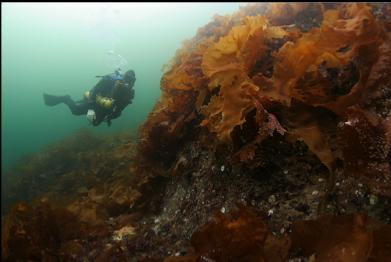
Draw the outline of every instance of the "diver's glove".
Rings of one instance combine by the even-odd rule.
[[[90,109],[89,109],[87,113],[87,119],[91,124],[96,118],[96,114],[94,110]]]

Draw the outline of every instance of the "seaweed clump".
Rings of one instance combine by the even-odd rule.
[[[229,16],[216,16],[213,22],[200,29],[195,37],[185,42],[172,61],[161,80],[162,97],[141,129],[142,142],[138,145],[139,163],[153,167],[163,167],[166,172],[175,162],[177,154],[184,142],[196,134],[212,135],[211,146],[215,148],[222,144],[231,150],[231,155],[239,157],[240,163],[249,164],[256,158],[257,151],[265,139],[276,134],[282,135],[289,141],[302,140],[312,153],[330,170],[332,183],[335,173],[343,173],[348,176],[356,176],[372,188],[374,192],[383,195],[390,195],[391,176],[390,155],[390,78],[387,72],[391,69],[389,46],[390,34],[387,20],[382,19],[390,9],[382,9],[382,16],[374,14],[378,7],[363,3],[331,4],[313,3],[283,4],[278,3],[269,5],[250,5]]]
[[[83,247],[83,243],[79,240],[88,238],[88,225],[83,224],[78,221],[76,216],[64,208],[53,208],[45,199],[37,205],[33,207],[20,203],[14,206],[10,213],[11,220],[9,219],[4,222],[2,233],[2,258],[6,261],[13,261],[28,260],[32,261],[57,259],[60,257],[63,259],[71,259],[79,255]]]
[[[323,216],[313,220],[295,222],[292,228],[292,232],[276,236],[271,233],[264,222],[264,218],[254,210],[240,205],[239,208],[227,214],[217,214],[212,220],[201,227],[194,233],[191,240],[193,248],[187,256],[177,257],[168,257],[163,261],[168,262],[182,261],[186,262],[207,261],[211,260],[216,261],[284,261],[304,258],[317,261],[383,261],[391,255],[390,250],[390,225],[383,225],[365,215]]]
[[[133,152],[133,138],[127,134],[121,134],[110,137],[101,137],[95,136],[86,130],[82,129],[72,136],[46,148],[36,155],[28,156],[20,160],[18,164],[6,174],[2,176],[2,214],[4,214],[9,210],[10,206],[16,202],[31,202],[38,198],[47,197],[56,202],[63,205],[67,204],[74,200],[77,196],[87,194],[89,190],[101,183],[112,181],[114,178],[120,182],[130,181],[128,175],[130,162]]]
[[[120,134],[102,137],[95,136],[86,130],[80,130],[72,136],[45,149],[36,155],[26,157],[2,179],[2,260],[9,261],[28,260],[32,261],[53,260],[73,260],[81,257],[103,261],[111,254],[116,254],[119,258],[124,252],[119,250],[119,243],[125,239],[124,235],[132,235],[128,232],[120,229],[130,229],[134,219],[129,214],[131,209],[140,197],[143,188],[137,186],[140,181],[131,175],[131,160],[134,150],[133,142],[134,138],[127,134]]]

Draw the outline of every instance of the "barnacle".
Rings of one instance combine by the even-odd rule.
[[[376,192],[383,195],[391,195],[391,173],[390,150],[389,135],[390,123],[390,118],[383,120],[376,115],[358,108],[350,108],[347,113],[347,121],[340,127],[339,138],[345,162],[345,172],[356,176],[365,182]]]

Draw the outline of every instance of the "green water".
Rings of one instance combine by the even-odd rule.
[[[176,49],[180,47],[183,40],[193,37],[198,28],[211,21],[214,14],[224,15],[236,11],[243,3],[69,3],[2,3],[2,154],[2,170],[7,169],[23,156],[36,152],[48,145],[64,138],[81,128],[86,127],[98,133],[106,133],[127,130],[136,130],[145,119],[160,95],[160,79],[162,75],[162,65],[166,63],[174,56]],[[112,73],[116,66],[122,66],[123,70],[132,69],[136,71],[135,99],[122,113],[120,118],[113,120],[110,128],[104,122],[98,127],[91,127],[84,116],[73,116],[64,104],[49,108],[43,104],[42,92],[57,95],[69,94],[75,101],[81,99],[84,92],[92,88],[97,82],[96,75]]]

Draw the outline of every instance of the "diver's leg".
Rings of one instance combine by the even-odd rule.
[[[81,101],[76,103],[77,102],[73,101],[69,95],[61,96],[56,96],[52,95],[44,94],[44,98],[45,104],[49,106],[54,106],[63,103],[67,105],[71,111],[73,115],[85,115],[90,107],[90,103],[86,100]]]
[[[73,115],[83,115],[87,114],[88,110],[91,107],[89,102],[88,101],[84,101],[76,103],[75,103],[69,96],[65,98],[63,102],[64,103],[68,106],[71,111]]]
[[[59,96],[49,95],[44,93],[43,96],[45,104],[49,106],[54,106],[64,102],[69,96]]]

